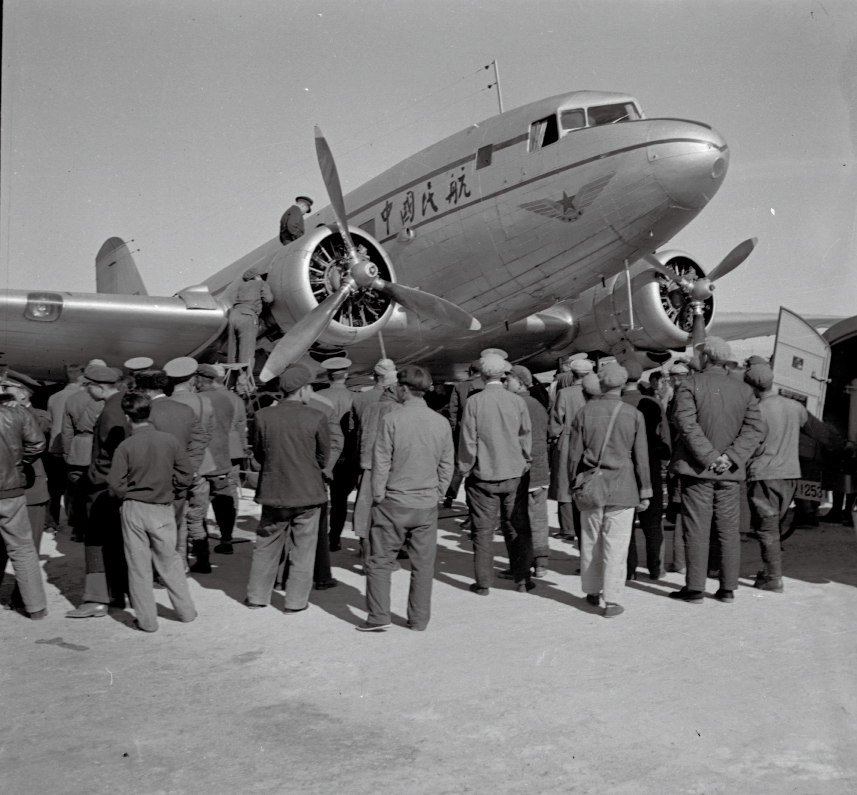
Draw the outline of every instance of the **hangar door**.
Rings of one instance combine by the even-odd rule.
[[[831,356],[829,343],[811,326],[798,315],[788,309],[780,307],[773,361],[774,389],[781,395],[795,399],[802,403],[812,415],[821,420]]]

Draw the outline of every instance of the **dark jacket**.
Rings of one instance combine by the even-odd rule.
[[[236,409],[229,392],[225,387],[218,386],[201,393],[211,401],[214,412],[214,421],[209,449],[214,459],[215,468],[204,474],[211,476],[225,474],[233,468],[230,453],[230,434],[234,425]]]
[[[27,505],[37,505],[48,502],[50,498],[47,481],[47,476],[43,460],[47,452],[43,452],[30,465],[31,471],[28,476],[25,494]],[[50,436],[51,426],[51,417],[47,411],[30,406],[26,409],[31,413],[39,428],[45,436],[47,445]]]
[[[671,437],[668,423],[661,403],[657,399],[646,396],[635,389],[623,394],[622,400],[640,411],[645,421],[649,454],[650,470],[657,469],[660,473],[661,460],[669,460],[671,453]]]
[[[471,395],[481,392],[486,385],[480,376],[475,375],[462,382],[456,384],[450,396],[449,407],[449,418],[453,433],[454,435],[458,430],[462,420],[467,400]]]
[[[330,445],[328,420],[322,412],[296,401],[282,401],[277,405],[262,409],[256,414],[253,447],[255,457],[261,466],[255,498],[257,503],[278,507],[308,507],[324,504],[327,498],[322,472],[327,463]]]
[[[569,436],[572,423],[577,413],[586,403],[582,386],[578,383],[558,390],[552,407],[550,411],[548,431],[550,438],[555,439],[551,453],[551,476],[548,497],[561,502],[571,502],[571,485],[569,481],[568,463]]]
[[[608,505],[619,507],[636,507],[643,499],[650,499],[653,495],[650,478],[645,422],[642,414],[617,396],[608,394],[596,401],[591,401],[578,411],[571,425],[568,462],[569,478],[572,484],[578,472],[596,468],[609,425],[609,421],[618,401],[620,409],[601,461],[602,472],[606,475],[610,486]]]
[[[198,471],[207,445],[206,439],[208,435],[190,407],[166,397],[159,397],[152,400],[149,421],[156,430],[171,434],[178,441],[190,460],[194,472]]]
[[[94,428],[93,433],[91,462],[88,471],[89,480],[95,491],[103,491],[107,489],[107,479],[111,466],[114,452],[121,442],[130,435],[131,429],[121,406],[121,401],[124,393],[120,391],[106,400]]]
[[[280,242],[284,245],[304,235],[305,229],[303,211],[298,205],[293,205],[285,212],[281,218],[280,225]]]
[[[32,464],[45,449],[45,437],[33,416],[26,408],[0,404],[0,499],[14,498],[24,495],[27,478],[24,469],[24,464]]]
[[[132,500],[152,504],[172,504],[174,499],[182,497],[193,480],[193,470],[183,444],[171,433],[159,431],[152,424],[133,429],[132,435],[126,439],[116,448],[108,477],[110,494],[118,499]]]
[[[532,464],[529,473],[529,488],[548,486],[550,482],[550,474],[548,454],[548,416],[547,411],[543,405],[538,399],[527,394],[521,396],[527,405],[530,416],[532,432],[532,446],[531,450]]]
[[[676,392],[673,419],[679,432],[671,469],[676,474],[706,479],[737,481],[746,480],[746,463],[761,439],[764,429],[758,399],[748,385],[730,376],[723,367],[713,366],[704,371],[687,378],[681,383]],[[729,470],[720,475],[707,468],[724,452],[733,463]]]

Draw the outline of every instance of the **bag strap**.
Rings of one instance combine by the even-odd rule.
[[[620,399],[617,404],[611,416],[607,431],[601,450],[596,468],[596,470],[600,470],[604,454],[613,430],[616,418],[621,408],[622,402]]]

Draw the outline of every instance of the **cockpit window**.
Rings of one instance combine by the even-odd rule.
[[[556,114],[552,115],[544,119],[531,123],[530,130],[528,151],[533,152],[556,142],[559,140],[559,132]]]
[[[596,126],[615,123],[632,120],[638,120],[640,117],[635,107],[632,103],[622,103],[588,108],[589,126]]]
[[[565,110],[561,112],[561,123],[563,131],[568,131],[586,127],[586,112],[582,109],[575,109],[573,110]]]

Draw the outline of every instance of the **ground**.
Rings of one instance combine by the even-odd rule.
[[[741,587],[732,605],[709,598],[699,607],[664,598],[683,581],[676,573],[655,584],[643,572],[625,591],[623,616],[608,621],[586,603],[580,590],[577,551],[553,538],[550,573],[532,594],[519,594],[500,579],[487,599],[471,594],[472,554],[457,513],[442,520],[432,620],[426,632],[405,628],[407,565],[393,576],[394,627],[382,634],[354,632],[364,617],[364,588],[350,531],[333,559],[338,588],[312,593],[309,611],[286,617],[281,593],[266,610],[249,611],[243,604],[258,508],[244,494],[235,556],[212,556],[217,567],[212,575],[194,575],[190,585],[200,616],[190,625],[178,623],[161,589],[160,630],[152,636],[133,630],[130,611],[114,611],[104,619],[69,620],[63,613],[80,602],[84,552],[65,532],[46,537],[41,551],[48,580],[49,617],[36,623],[6,610],[0,614],[2,721],[0,732],[0,792],[9,795],[208,795],[258,793],[426,793],[542,793],[742,795],[836,795],[857,792],[857,687],[855,681],[857,554],[854,530],[832,525],[799,531],[786,543],[785,594],[764,593],[748,587],[760,562],[757,542],[742,541]],[[502,540],[497,537],[498,566],[505,564]],[[6,601],[12,583],[7,575],[0,596]]]

